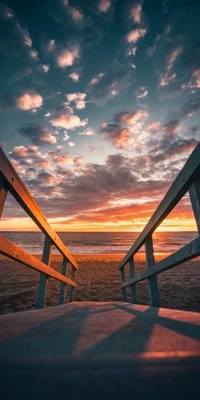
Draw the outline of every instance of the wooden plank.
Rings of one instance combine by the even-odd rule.
[[[190,156],[187,161],[185,165],[178,175],[166,194],[158,207],[140,235],[121,262],[118,269],[120,269],[127,263],[131,256],[135,254],[145,242],[147,237],[152,234],[159,225],[167,216],[180,200],[184,195],[193,181],[200,173],[200,142]]]
[[[189,243],[176,252],[167,257],[150,268],[139,274],[128,281],[122,283],[120,287],[123,288],[128,286],[131,284],[139,282],[148,278],[156,274],[158,274],[178,265],[179,265],[196,257],[200,256],[200,237],[199,237]]]
[[[70,288],[69,301],[69,302],[73,302],[74,298],[74,287],[71,286]],[[72,273],[71,278],[73,282],[75,278],[75,274],[76,270],[72,265]]]
[[[122,301],[125,302],[127,301],[126,290],[126,289],[124,286],[122,289]],[[124,267],[123,267],[120,272],[121,272],[121,278],[122,282],[125,282],[125,276]]]
[[[148,284],[150,300],[150,305],[153,307],[158,307],[160,306],[159,293],[157,279],[157,275],[154,275],[148,278]],[[146,260],[148,269],[149,268],[152,268],[155,264],[154,252],[153,245],[152,235],[148,237],[146,242],[145,243]]]
[[[78,265],[73,257],[68,251],[65,245],[64,245],[59,237],[49,224],[47,220],[37,204],[24,184],[18,175],[10,162],[0,147],[0,177],[3,177],[4,182],[6,187],[21,206],[38,226],[44,234],[50,237],[52,241],[55,246],[70,262],[77,270]]]
[[[136,284],[133,284],[130,286],[131,290],[131,301],[133,304],[137,304],[137,297]],[[129,266],[130,278],[133,278],[135,276],[134,259],[132,256],[129,261]]]
[[[6,189],[2,178],[0,176],[0,218],[1,218],[4,206],[6,199],[7,193],[7,189]]]
[[[36,301],[36,309],[42,308],[46,306],[46,296],[48,281],[48,275],[44,274],[45,273],[40,273],[40,276],[38,284],[38,289]],[[51,261],[52,247],[52,243],[51,239],[47,236],[45,238],[44,247],[43,251],[42,262],[47,265],[50,266]]]
[[[45,274],[57,280],[73,286],[77,286],[77,284],[70,279],[64,276],[52,268],[46,265],[41,261],[35,257],[26,252],[2,236],[0,234],[0,253],[16,261]]]
[[[65,288],[66,286],[64,282],[61,282],[60,285],[60,290],[59,301],[59,305],[64,304],[65,300]],[[67,262],[68,262],[66,258],[64,257],[63,256],[62,271],[62,275],[66,276],[67,272]]]
[[[191,185],[189,188],[189,192],[192,206],[194,214],[196,221],[197,227],[200,234],[200,175]]]

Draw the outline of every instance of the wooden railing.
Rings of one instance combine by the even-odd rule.
[[[121,283],[122,295],[122,300],[127,302],[126,287],[130,286],[131,290],[131,299],[132,303],[137,303],[136,283],[148,278],[148,282],[150,301],[151,306],[159,307],[159,295],[157,279],[157,274],[167,270],[200,255],[200,142],[190,156],[185,165],[175,180],[151,218],[144,229],[119,265],[119,269],[121,273],[122,285]],[[160,224],[168,215],[185,194],[188,190],[198,230],[199,236],[188,244],[183,247],[179,250],[157,263],[155,263],[153,243],[152,234]],[[145,249],[147,270],[135,276],[134,260],[134,256],[143,245],[145,245]],[[128,263],[129,269],[130,279],[125,281],[125,267]]]
[[[23,264],[40,272],[40,276],[36,301],[36,308],[41,308],[45,306],[46,292],[48,280],[51,277],[60,281],[60,287],[59,304],[63,304],[65,300],[65,290],[66,284],[70,284],[70,292],[69,301],[73,301],[74,289],[76,285],[74,281],[75,276],[75,272],[78,266],[75,260],[69,252],[59,237],[49,224],[44,215],[13,167],[1,148],[0,149],[0,219],[2,214],[3,208],[6,200],[7,192],[10,192],[17,201],[45,235],[44,248],[43,250],[42,261],[40,261],[35,257],[26,252],[8,240],[4,237],[0,235],[0,253],[10,258]],[[63,256],[62,269],[62,274],[50,267],[52,248],[53,244]],[[70,263],[72,267],[72,272],[71,279],[66,277],[68,263]]]

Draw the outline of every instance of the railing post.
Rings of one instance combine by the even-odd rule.
[[[127,302],[126,291],[126,287],[125,287],[123,288],[122,289],[122,300],[123,302]],[[125,282],[125,278],[124,267],[126,266],[123,266],[120,271],[121,273],[121,278],[122,282]]]
[[[136,284],[132,284],[131,286],[130,284],[131,292],[131,301],[133,304],[137,304],[137,299]],[[130,275],[130,279],[134,277],[135,275],[134,261],[134,257],[132,256],[129,260],[129,267]]]
[[[199,177],[190,185],[189,190],[190,198],[194,214],[196,220],[197,226],[200,235],[200,177]]]
[[[36,303],[36,309],[43,308],[45,305],[46,297],[46,293],[48,281],[48,277],[46,274],[42,273],[40,273],[40,277],[38,285],[38,289]],[[47,236],[45,236],[44,248],[43,251],[42,262],[47,265],[50,266],[51,260],[52,242],[51,239]]]
[[[64,282],[60,282],[60,290],[59,301],[59,305],[64,304],[65,300],[65,292],[66,284]],[[67,272],[67,263],[68,261],[66,257],[64,256],[63,255],[62,271],[62,275],[66,276]]]
[[[150,305],[154,307],[158,307],[160,306],[159,295],[157,279],[157,277],[158,276],[154,275],[149,278],[148,277],[148,282],[150,301]],[[146,242],[145,245],[146,257],[147,267],[149,268],[155,264],[154,253],[152,237],[152,235],[148,237]]]
[[[3,211],[3,210],[7,194],[7,189],[6,189],[2,178],[0,176],[0,219]]]
[[[70,286],[70,289],[69,302],[73,302],[74,298],[74,286]],[[76,268],[72,265],[72,269],[71,280],[74,281],[75,277]]]

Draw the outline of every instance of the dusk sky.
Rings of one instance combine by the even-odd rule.
[[[55,230],[60,231],[91,231],[122,230],[140,231],[147,222],[194,148],[200,141],[200,1],[166,1],[146,0],[142,1],[98,0],[33,0],[26,1],[14,0],[0,3],[0,96],[1,146]],[[0,225],[1,230],[30,230],[36,227],[16,202],[9,195]],[[162,230],[196,230],[188,197],[186,196],[171,216],[162,226]]]

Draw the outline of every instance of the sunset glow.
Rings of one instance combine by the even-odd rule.
[[[199,119],[200,103],[200,68],[197,43],[200,38],[199,24],[200,10],[196,2],[154,1],[151,8],[148,1],[120,0],[92,1],[70,0],[42,1],[30,10],[28,2],[5,0],[0,6],[0,20],[3,38],[0,42],[1,68],[1,93],[0,97],[1,129],[0,137],[3,150],[43,212],[56,231],[127,231],[140,232],[145,226],[200,139],[200,123]],[[185,196],[177,207],[159,227],[157,231],[196,231],[196,225],[188,196]],[[9,194],[5,205],[0,225],[2,231],[33,231],[38,229]]]

